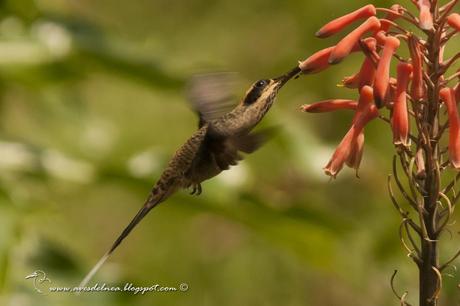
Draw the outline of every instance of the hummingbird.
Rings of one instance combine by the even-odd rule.
[[[205,87],[200,91],[192,93],[191,101],[199,118],[198,130],[176,151],[158,180],[152,189],[147,199],[138,212],[114,242],[110,248],[80,283],[80,287],[84,287],[104,263],[143,218],[156,206],[180,189],[192,188],[191,194],[199,195],[202,191],[201,182],[216,176],[231,166],[236,165],[242,158],[239,152],[248,154],[257,150],[266,139],[264,133],[251,132],[255,126],[259,123],[272,106],[279,91],[287,81],[296,76],[302,71],[298,66],[281,76],[271,79],[263,79],[256,82],[249,88],[239,104],[231,110],[222,114],[222,106],[227,97]],[[210,103],[216,100],[221,100],[220,102]]]

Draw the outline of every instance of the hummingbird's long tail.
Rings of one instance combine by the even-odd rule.
[[[147,215],[149,211],[160,203],[165,200],[167,193],[165,192],[160,192],[160,189],[154,188],[151,194],[142,207],[128,225],[122,232],[115,241],[111,247],[102,257],[81,282],[79,285],[80,288],[85,287],[91,279],[110,256],[121,243],[130,233],[143,218]]]

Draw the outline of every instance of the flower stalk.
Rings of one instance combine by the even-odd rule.
[[[460,177],[459,171],[452,181],[444,183],[452,175],[448,173],[460,170],[460,118],[456,103],[460,101],[460,87],[458,67],[459,52],[447,60],[444,56],[444,50],[460,30],[460,15],[452,12],[459,0],[453,0],[442,6],[437,0],[412,0],[413,12],[398,3],[389,8],[381,8],[368,5],[328,23],[316,35],[321,38],[328,37],[340,31],[357,20],[366,19],[335,45],[324,50],[321,57],[312,56],[299,66],[305,74],[333,68],[330,64],[336,64],[344,60],[352,52],[360,52],[364,55],[363,63],[359,71],[341,80],[342,87],[358,91],[359,101],[335,99],[304,105],[302,111],[316,113],[346,109],[356,112],[350,127],[324,169],[326,174],[335,178],[345,166],[358,170],[363,154],[365,126],[376,118],[390,118],[379,122],[388,125],[392,131],[395,150],[391,175],[388,180],[388,189],[391,201],[401,217],[400,236],[401,242],[419,270],[419,306],[437,306],[442,292],[442,272],[460,256],[460,251],[446,262],[440,262],[439,255],[440,236],[447,231],[457,202],[460,197],[456,184]],[[392,288],[402,305],[409,305],[407,294],[399,295],[392,284]],[[399,195],[394,192],[392,183],[396,184]],[[399,53],[404,47],[408,52]]]

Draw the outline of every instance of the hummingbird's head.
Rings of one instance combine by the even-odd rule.
[[[263,79],[254,83],[246,93],[240,105],[244,110],[245,115],[255,124],[259,122],[271,107],[281,87],[290,79],[300,73],[300,67],[296,67],[289,72],[279,77],[271,79]]]

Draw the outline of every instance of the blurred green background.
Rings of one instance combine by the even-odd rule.
[[[390,170],[392,152],[391,135],[383,122],[372,122],[366,130],[366,149],[359,180],[347,168],[332,182],[321,171],[348,127],[352,114],[348,112],[319,115],[302,114],[297,110],[301,104],[332,97],[353,97],[354,93],[335,86],[343,76],[354,73],[363,58],[355,55],[324,73],[292,81],[282,91],[262,125],[281,127],[274,139],[235,168],[203,184],[204,193],[198,198],[181,191],[152,212],[117,251],[92,282],[120,285],[130,282],[137,286],[189,284],[188,292],[134,294],[128,293],[38,294],[25,276],[38,269],[46,271],[54,286],[75,286],[105,251],[142,204],[151,187],[173,153],[196,128],[196,118],[189,108],[184,92],[185,81],[196,72],[238,71],[240,81],[239,96],[257,79],[278,76],[315,51],[334,43],[337,39],[317,40],[313,34],[326,21],[363,5],[366,1],[184,0],[89,1],[84,0],[2,0],[0,7],[0,305],[293,305],[399,305],[390,290],[390,278],[395,268],[400,270],[394,285],[400,292],[409,291],[409,301],[417,300],[417,271],[400,245],[398,235],[399,218],[387,197],[386,177]],[[443,305],[458,305],[458,276],[445,277]],[[453,253],[459,239],[446,237],[444,256]],[[389,6],[391,1],[376,1],[376,5]]]

